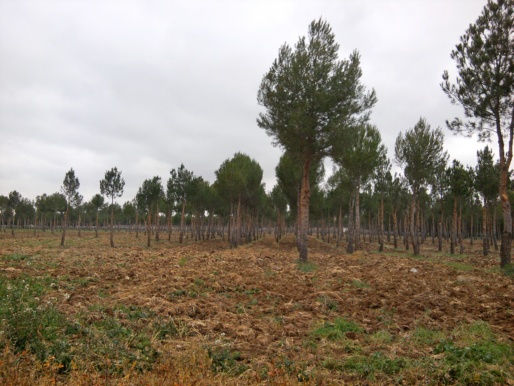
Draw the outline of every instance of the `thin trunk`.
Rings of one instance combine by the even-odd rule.
[[[299,246],[299,257],[301,262],[307,262],[308,258],[308,239],[309,217],[310,188],[310,183],[309,179],[311,159],[307,158],[304,163],[303,172],[302,182],[299,207],[301,208],[300,212],[301,216],[299,220],[299,232],[298,236]]]
[[[135,237],[138,238],[139,236],[139,210],[136,210],[135,227],[136,227],[135,230],[136,234]],[[98,223],[97,226],[98,228]]]
[[[171,241],[171,237],[172,229],[171,224],[172,226],[172,212],[171,208],[168,208],[167,221],[168,242],[169,241]]]
[[[113,198],[112,196],[111,207],[111,215],[110,234],[110,245],[113,249],[115,247],[113,239],[114,229],[113,230],[114,224],[114,211]]]
[[[462,255],[464,252],[463,235],[462,226],[463,228],[462,221],[462,204],[460,204],[459,207],[458,221],[457,228],[457,239],[459,246],[459,253]]]
[[[384,201],[382,197],[380,199],[379,220],[379,246],[379,250],[381,253],[384,249]]]
[[[483,248],[483,256],[487,256],[489,251],[489,243],[487,229],[487,201],[484,197],[484,203],[482,209],[482,228]]]
[[[496,203],[493,203],[492,210],[493,208],[493,215],[492,217],[490,229],[491,229],[491,236],[494,246],[495,251],[499,250],[498,249],[497,238],[497,231],[496,226],[497,222],[496,209]]]
[[[241,195],[239,195],[237,209],[236,225],[235,238],[235,242],[234,246],[237,247],[242,244],[242,224],[241,215],[242,217],[241,208]]]
[[[181,221],[180,226],[179,243],[181,244],[183,243],[184,231],[185,214],[186,204],[186,199],[184,198],[183,197],[182,202]]]
[[[416,201],[417,196],[414,192],[411,204],[410,219],[410,237],[412,242],[413,252],[414,255],[419,255],[419,241],[417,235],[416,213],[417,203],[417,199]]]
[[[398,231],[397,214],[396,209],[394,209],[392,214],[393,220],[393,244],[395,249],[399,248],[398,247]]]
[[[155,224],[156,228],[155,233],[155,240],[158,241],[160,240],[160,223],[159,208],[157,204],[156,208],[155,219]]]
[[[65,241],[67,224],[68,220],[68,208],[67,208],[64,215],[63,228],[61,239],[61,246],[64,246]]]
[[[355,231],[355,238],[354,236],[355,244],[355,250],[359,250],[361,248],[360,233],[360,180],[358,180],[356,184],[355,197],[355,225],[354,223]]]
[[[355,211],[354,202],[354,195],[352,194],[350,195],[349,206],[348,222],[347,243],[347,253],[351,254],[354,253],[354,215]]]
[[[95,238],[98,238],[98,232],[99,220],[99,216],[98,209],[97,207],[96,213],[96,217],[95,234]]]
[[[147,247],[150,248],[151,246],[152,223],[151,222],[151,210],[149,207],[148,211],[147,220]]]
[[[453,254],[455,253],[455,248],[457,237],[457,199],[455,195],[454,197],[454,203],[452,217],[451,235],[450,240],[450,253]]]
[[[440,205],[440,216],[438,222],[438,230],[437,228],[438,235],[438,251],[440,252],[442,251],[443,243],[443,217],[444,219],[443,206],[442,200],[441,198]]]
[[[337,240],[336,247],[339,247],[341,238],[342,236],[342,204],[340,204],[339,207],[338,223],[337,236]]]

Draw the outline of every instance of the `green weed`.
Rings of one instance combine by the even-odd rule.
[[[247,366],[239,363],[241,356],[239,352],[232,352],[226,349],[212,348],[208,348],[207,351],[209,357],[211,361],[211,368],[213,372],[220,373],[224,373],[232,375],[239,375],[246,371]]]
[[[371,287],[368,283],[361,281],[357,279],[354,280],[353,279],[351,283],[354,287],[359,288],[371,288]]]
[[[355,372],[364,377],[373,379],[377,373],[382,373],[388,375],[398,374],[407,364],[407,360],[403,357],[393,358],[391,359],[381,352],[376,352],[369,356],[357,355],[351,356],[346,359],[342,365],[343,369],[351,372]]]
[[[325,338],[332,341],[342,340],[346,337],[346,333],[351,332],[361,332],[364,330],[355,323],[356,322],[346,320],[342,318],[337,318],[332,322],[324,321],[323,325],[315,329],[312,334],[315,337],[321,338]]]
[[[0,344],[3,348],[7,343],[17,352],[28,350],[32,353],[42,362],[54,359],[64,371],[68,370],[73,356],[65,332],[69,324],[63,315],[50,303],[43,302],[41,298],[48,288],[47,283],[26,277],[10,279],[0,277],[0,317],[3,334]]]
[[[303,262],[299,260],[297,262],[298,271],[299,269],[301,272],[308,273],[316,271],[318,269],[318,265],[315,263],[311,261]]]
[[[470,271],[474,269],[475,268],[471,265],[458,262],[450,261],[448,262],[444,262],[444,264],[459,271]]]
[[[507,265],[501,269],[501,272],[505,275],[513,279],[514,279],[514,264],[511,264]]]
[[[23,254],[13,253],[15,254],[11,254],[3,256],[3,259],[7,261],[13,261],[17,262],[24,261],[26,260],[29,261],[33,258],[31,256],[24,254]]]

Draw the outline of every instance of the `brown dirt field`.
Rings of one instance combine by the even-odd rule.
[[[378,245],[365,243],[362,250],[348,256],[343,248],[337,249],[314,238],[310,239],[309,258],[313,265],[310,273],[299,269],[294,238],[289,236],[277,244],[271,236],[233,250],[221,239],[180,245],[175,241],[154,241],[151,248],[146,248],[144,235],[115,234],[116,249],[109,248],[108,233],[97,239],[87,231],[81,239],[70,231],[65,248],[59,248],[59,235],[39,232],[35,238],[32,234],[19,232],[14,239],[8,234],[0,234],[0,256],[23,254],[32,256],[31,262],[0,259],[0,274],[10,277],[25,274],[36,277],[47,275],[55,279],[55,285],[47,296],[58,298],[58,308],[70,317],[85,311],[95,318],[94,306],[115,310],[119,304],[141,307],[152,311],[162,318],[171,318],[184,328],[184,336],[161,342],[160,350],[170,355],[184,350],[191,344],[201,342],[211,347],[228,347],[241,353],[243,361],[255,368],[263,365],[271,369],[280,357],[312,365],[322,362],[328,356],[345,355],[325,342],[315,349],[305,344],[314,328],[337,317],[343,317],[355,322],[364,329],[363,333],[347,334],[348,338],[358,341],[364,335],[386,330],[393,337],[393,341],[408,340],[410,333],[418,326],[436,330],[451,331],[463,324],[484,321],[504,340],[514,342],[514,281],[500,273],[498,253],[493,251],[487,258],[481,257],[479,241],[471,248],[466,240],[466,255],[453,257],[437,252],[430,240],[423,244],[420,258],[413,258],[411,251],[395,250],[387,244],[385,253],[377,253]],[[390,344],[380,346],[380,350],[390,354],[416,356],[415,350],[406,350],[404,345]],[[344,376],[338,375],[340,382],[345,381]]]

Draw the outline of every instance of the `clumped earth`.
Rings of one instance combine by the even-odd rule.
[[[500,271],[498,252],[483,258],[479,243],[467,245],[465,255],[450,255],[447,250],[439,253],[429,239],[422,247],[421,257],[387,244],[384,252],[378,253],[378,243],[364,243],[362,249],[349,256],[344,250],[311,237],[309,247],[309,263],[300,265],[293,236],[287,236],[278,244],[271,235],[235,249],[220,239],[193,243],[162,240],[147,248],[144,235],[121,233],[115,235],[116,248],[109,248],[108,234],[102,233],[97,240],[93,233],[83,232],[80,238],[70,232],[65,248],[59,247],[59,235],[41,231],[36,235],[19,231],[14,238],[9,234],[0,233],[0,275],[4,288],[1,345],[4,349],[0,371],[0,378],[9,383],[142,384],[315,384],[514,384],[514,280]],[[20,295],[19,299],[34,298],[33,308],[39,310],[53,308],[62,322],[36,322],[32,333],[22,343],[19,321],[8,321],[15,312],[7,310],[9,294],[20,281],[27,288],[39,288],[37,294]]]

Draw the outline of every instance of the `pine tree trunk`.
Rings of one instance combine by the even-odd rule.
[[[355,246],[355,250],[359,250],[361,248],[360,231],[360,181],[357,181],[355,189],[355,221],[354,226],[355,230],[354,234]]]
[[[308,259],[308,241],[309,219],[310,186],[310,182],[309,180],[311,159],[307,158],[304,163],[303,168],[303,172],[299,206],[300,208],[300,214],[298,235],[299,251],[299,257],[301,262],[305,263]]]
[[[398,247],[398,229],[397,216],[396,209],[394,209],[393,212],[393,244],[395,249],[399,248]]]
[[[159,208],[157,204],[156,208],[155,219],[155,225],[156,229],[155,234],[155,240],[158,241],[160,240],[160,223]]]
[[[410,236],[412,244],[413,250],[414,255],[419,255],[419,248],[418,231],[416,221],[416,206],[417,202],[416,198],[416,194],[413,194],[412,203],[411,202],[410,223]]]
[[[98,238],[98,228],[99,224],[98,219],[99,218],[98,209],[96,211],[96,217],[95,234],[95,238]]]
[[[450,241],[450,253],[453,254],[455,253],[455,248],[457,236],[456,237],[457,229],[457,199],[454,195],[454,202],[452,218],[451,236]]]
[[[152,226],[151,219],[151,210],[149,207],[148,211],[147,220],[147,247],[150,248],[151,246],[151,236],[152,232],[151,230]]]
[[[499,190],[503,219],[503,229],[501,238],[500,259],[500,267],[503,268],[511,264],[511,255],[512,233],[512,218],[511,207],[508,195],[508,176],[509,172],[508,169],[510,162],[508,161],[501,162],[500,159],[500,164],[504,164],[500,167],[500,183]],[[511,155],[509,155],[509,161],[510,159]]]
[[[136,240],[139,236],[139,212],[137,209],[136,211],[135,228],[136,226],[135,230],[136,236],[135,234]],[[97,226],[98,228],[98,225]]]
[[[492,223],[490,227],[491,231],[491,238],[494,245],[494,248],[496,252],[498,250],[497,237],[497,232],[496,225],[497,221],[496,210],[496,203],[494,203],[493,206],[493,210]]]
[[[459,212],[457,222],[457,241],[459,245],[459,253],[462,255],[464,252],[463,236],[463,232],[462,227],[463,229],[462,220],[462,204],[460,204],[459,207]]]
[[[68,216],[68,208],[67,208],[64,215],[63,230],[61,238],[61,246],[64,246],[65,242],[66,232]]]
[[[378,236],[380,245],[378,249],[380,253],[384,251],[384,200],[381,196],[380,200],[380,204],[378,224]]]
[[[342,206],[340,203],[339,208],[338,223],[337,234],[337,238],[336,247],[338,247],[340,246],[340,242],[342,235]]]
[[[167,221],[167,225],[168,241],[171,241],[172,227],[172,212],[171,208],[168,208]]]
[[[483,256],[487,256],[489,251],[489,243],[487,229],[487,202],[485,198],[484,199],[484,203],[482,209],[482,228],[483,248]]]
[[[348,226],[347,239],[347,253],[351,254],[354,253],[354,215],[355,211],[354,204],[354,196],[352,193],[349,202]]]
[[[184,231],[185,213],[186,204],[186,200],[184,198],[182,201],[181,221],[180,227],[179,242],[181,244],[183,243]]]
[[[113,249],[115,245],[114,244],[113,238],[114,232],[114,212],[113,199],[112,197],[111,208],[111,215],[110,234],[110,245]]]

